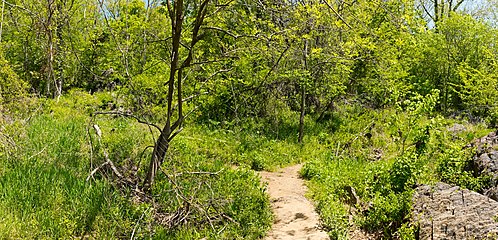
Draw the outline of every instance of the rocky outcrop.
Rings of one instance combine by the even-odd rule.
[[[472,169],[476,175],[482,175],[489,176],[491,180],[489,188],[483,190],[483,193],[487,196],[495,200],[498,200],[498,136],[497,132],[493,132],[481,138],[475,140],[470,144],[465,147],[476,147],[476,152],[472,159]]]
[[[423,185],[417,188],[413,200],[413,220],[419,223],[420,228],[419,235],[420,239],[498,239],[498,224],[497,220],[498,210],[498,202],[478,193],[443,183],[438,183],[434,186]]]

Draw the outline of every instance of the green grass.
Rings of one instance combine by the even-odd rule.
[[[416,184],[433,183],[437,181],[444,181],[479,190],[475,187],[484,184],[483,180],[469,175],[463,164],[470,155],[460,149],[472,139],[488,134],[489,130],[484,124],[474,125],[459,121],[423,114],[413,118],[408,111],[402,111],[391,109],[381,109],[377,110],[360,108],[349,105],[339,107],[337,112],[340,124],[335,132],[325,132],[317,139],[326,147],[314,148],[323,154],[315,153],[319,157],[307,162],[300,173],[304,178],[309,179],[310,195],[317,203],[317,209],[332,239],[348,239],[348,231],[353,223],[368,231],[383,233],[384,237],[390,239],[397,235],[404,239],[413,239],[416,226],[409,222],[412,192]],[[464,123],[468,130],[455,134],[448,132],[447,128],[457,122]],[[361,202],[353,205],[349,203],[350,197],[347,188],[354,188]],[[462,164],[448,168],[444,163],[452,159],[458,159]],[[423,141],[423,148],[417,148],[417,141]],[[352,223],[349,219],[350,215],[354,216]],[[450,176],[456,179],[449,179],[444,176]]]
[[[117,239],[134,237],[144,239],[259,239],[269,230],[273,218],[268,197],[258,175],[254,170],[272,170],[295,163],[306,163],[300,174],[308,180],[309,196],[315,201],[324,225],[333,239],[347,239],[351,224],[349,216],[354,215],[353,223],[369,231],[382,232],[385,238],[400,236],[408,239],[413,238],[415,226],[408,221],[414,184],[431,183],[442,180],[476,190],[486,185],[486,179],[474,176],[465,169],[470,151],[461,151],[461,147],[473,139],[487,134],[490,130],[483,124],[474,125],[452,119],[445,119],[432,112],[420,113],[415,109],[369,109],[356,104],[338,104],[337,109],[321,122],[316,122],[313,115],[307,116],[304,143],[297,144],[298,113],[283,109],[263,119],[251,119],[229,123],[190,120],[181,134],[172,142],[161,171],[152,190],[153,203],[134,200],[129,190],[116,188],[99,173],[90,182],[85,180],[91,170],[104,161],[104,150],[125,175],[135,177],[130,170],[133,165],[140,165],[136,176],[143,177],[151,154],[151,148],[158,133],[132,119],[115,116],[90,114],[96,111],[106,111],[109,104],[122,101],[114,93],[88,94],[75,90],[58,101],[38,100],[39,110],[11,119],[1,118],[0,155],[0,238],[38,238],[42,239],[73,238]],[[167,216],[188,205],[189,212],[186,221],[172,229],[160,224],[155,211]],[[468,129],[458,133],[449,133],[447,128],[456,122],[463,123]],[[353,186],[361,201],[353,206],[348,191]],[[100,142],[92,127],[96,123],[104,134]],[[192,173],[209,172],[217,174]]]
[[[0,238],[37,238],[44,239],[84,237],[100,239],[143,238],[193,239],[205,237],[212,239],[257,239],[266,234],[272,219],[268,198],[257,174],[243,166],[233,170],[232,165],[237,162],[230,154],[223,154],[231,147],[235,153],[236,146],[214,145],[189,140],[204,136],[196,132],[197,126],[186,132],[173,145],[164,166],[166,172],[173,174],[190,171],[205,171],[220,172],[215,176],[185,174],[175,180],[185,197],[195,197],[198,204],[203,204],[209,215],[214,216],[222,212],[225,217],[214,220],[212,228],[198,212],[193,211],[191,221],[174,229],[168,229],[156,222],[150,204],[132,201],[126,192],[117,191],[110,183],[99,175],[89,182],[85,180],[91,170],[104,161],[103,150],[107,150],[111,159],[120,167],[130,163],[146,165],[150,157],[150,151],[142,151],[153,143],[148,128],[132,120],[119,117],[89,116],[90,112],[100,108],[100,97],[77,92],[72,95],[63,97],[60,102],[50,101],[43,102],[43,109],[30,118],[27,122],[20,119],[3,125],[2,133],[15,141],[16,148],[7,146],[2,138],[0,160]],[[175,199],[170,182],[160,173],[153,191],[155,204],[166,214],[173,213],[181,202],[171,200]],[[103,132],[101,145],[91,127],[92,124],[98,124]],[[233,136],[228,135],[225,140],[233,144]],[[137,173],[143,177],[144,167]],[[217,133],[213,138],[221,137]]]
[[[97,238],[109,236],[125,236],[128,230],[124,227],[136,221],[137,216],[128,213],[126,208],[122,206],[127,205],[125,200],[113,191],[110,185],[101,180],[86,182],[85,180],[90,170],[89,154],[86,140],[85,119],[83,115],[61,116],[55,117],[51,114],[44,114],[34,117],[28,122],[23,124],[21,128],[12,124],[10,131],[17,133],[17,140],[18,151],[13,155],[6,155],[0,159],[0,164],[2,171],[0,178],[0,210],[3,216],[8,216],[0,225],[0,233],[3,238],[64,238],[87,235]],[[114,206],[120,206],[118,212],[112,212]],[[136,208],[130,205],[130,209]]]

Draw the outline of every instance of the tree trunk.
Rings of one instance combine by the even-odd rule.
[[[199,34],[200,28],[207,13],[207,6],[210,0],[205,0],[200,4],[196,19],[192,33],[190,45],[188,48],[188,57],[179,65],[180,44],[184,17],[184,5],[183,0],[179,0],[174,2],[166,1],[168,11],[171,22],[172,32],[172,49],[170,67],[170,72],[168,84],[167,103],[167,116],[166,123],[158,139],[155,144],[154,149],[145,180],[143,185],[145,191],[149,191],[153,184],[157,172],[164,160],[171,141],[182,129],[182,125],[185,118],[183,111],[183,92],[182,87],[183,69],[189,67],[193,58],[193,49],[197,42],[202,38]],[[172,119],[174,110],[172,104],[174,100],[175,86],[176,82],[177,100],[177,118],[173,123]]]
[[[172,131],[172,127],[171,123],[172,121],[173,109],[172,105],[174,98],[175,77],[178,70],[179,54],[180,43],[182,31],[183,17],[183,0],[173,2],[175,6],[170,6],[170,2],[168,0],[168,10],[170,14],[172,30],[172,50],[170,66],[170,72],[168,84],[167,105],[167,118],[166,123],[155,145],[154,149],[147,173],[147,176],[144,182],[144,190],[149,191],[154,181],[155,177],[160,166],[163,162],[169,146],[170,136]],[[181,117],[176,120],[181,122]]]
[[[298,143],[302,143],[304,135],[304,124],[305,110],[306,90],[306,83],[304,82],[302,83],[301,96],[301,104],[300,115],[299,130]],[[306,71],[308,68],[307,57],[308,59],[308,40],[304,40],[303,59],[303,66]]]
[[[149,191],[153,183],[158,170],[164,159],[169,148],[169,142],[168,140],[169,136],[167,136],[165,132],[162,132],[159,137],[155,144],[154,149],[152,154],[152,158],[150,163],[146,178],[144,182],[144,189]]]
[[[298,143],[302,143],[304,134],[304,126],[305,108],[305,98],[306,90],[305,92],[305,87],[303,84],[301,94],[301,102],[300,117],[299,130]]]

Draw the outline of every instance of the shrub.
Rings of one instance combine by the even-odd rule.
[[[3,54],[0,54],[0,103],[10,103],[15,100],[26,95],[27,85],[24,81],[21,80],[13,70],[10,65],[8,61],[4,58]]]

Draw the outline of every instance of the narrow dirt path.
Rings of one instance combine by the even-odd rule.
[[[303,180],[299,178],[299,171],[303,165],[294,165],[280,170],[276,172],[260,172],[264,181],[268,182],[268,192],[271,198],[272,208],[275,215],[275,219],[273,227],[265,239],[266,240],[288,239],[289,240],[324,240],[329,238],[326,232],[319,229],[319,219],[318,215],[315,211],[313,204],[304,196],[307,190]]]

